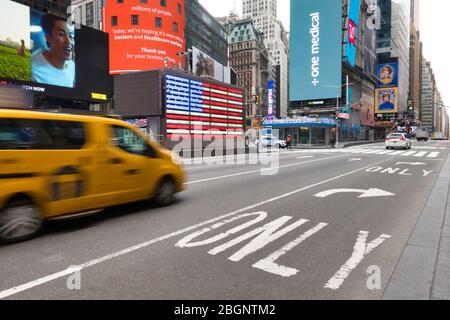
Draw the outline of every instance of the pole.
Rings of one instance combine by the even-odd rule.
[[[336,112],[336,116],[337,114],[336,121],[336,143],[335,148],[338,149],[339,147],[339,90],[341,89],[339,86],[338,91],[337,101]]]

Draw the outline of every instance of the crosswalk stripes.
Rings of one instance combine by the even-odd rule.
[[[341,152],[353,154],[374,155],[400,156],[404,157],[425,158],[423,157],[430,158],[437,158],[441,154],[440,152],[418,151],[396,151],[380,149],[345,149],[339,152]]]

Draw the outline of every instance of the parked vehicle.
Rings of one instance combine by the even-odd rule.
[[[431,139],[434,140],[446,140],[446,139],[445,135],[441,132],[434,132],[432,135]]]
[[[416,133],[416,137],[417,141],[426,141],[430,140],[431,136],[429,130],[425,128],[418,128]]]
[[[272,135],[273,136],[267,135],[269,136],[263,136],[254,143],[259,147],[266,148],[278,148],[283,149],[287,148],[287,144],[285,140],[281,140]]]
[[[130,124],[116,119],[11,110],[0,110],[0,242],[15,242],[30,238],[38,233],[44,220],[69,218],[94,212],[103,208],[152,198],[161,206],[170,205],[174,200],[175,193],[183,191],[184,175],[183,168],[167,149],[165,150]]]
[[[412,148],[412,140],[410,140],[407,134],[403,133],[393,133],[388,135],[385,142],[386,146],[386,149],[390,150],[388,149],[402,148],[407,150]]]

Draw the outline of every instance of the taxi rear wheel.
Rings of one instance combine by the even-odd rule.
[[[166,178],[162,180],[162,181],[159,185],[157,191],[156,190],[155,200],[158,206],[164,207],[173,204],[175,201],[176,187],[175,183],[172,178]]]
[[[31,238],[37,234],[43,225],[43,221],[39,209],[35,206],[31,200],[25,199],[21,199],[19,200],[14,200],[8,203],[4,209],[0,211],[0,242],[7,243],[12,243],[22,241]]]

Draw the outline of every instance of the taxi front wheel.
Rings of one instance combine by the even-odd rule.
[[[5,208],[0,211],[0,242],[7,243],[12,243],[22,241],[30,238],[36,235],[42,226],[43,222],[39,209],[35,206],[31,200],[24,199],[22,200],[14,200],[7,204]]]
[[[157,191],[156,190],[155,200],[158,206],[164,207],[172,204],[175,202],[176,186],[174,181],[170,178],[166,178],[162,180],[162,181],[159,185]]]

